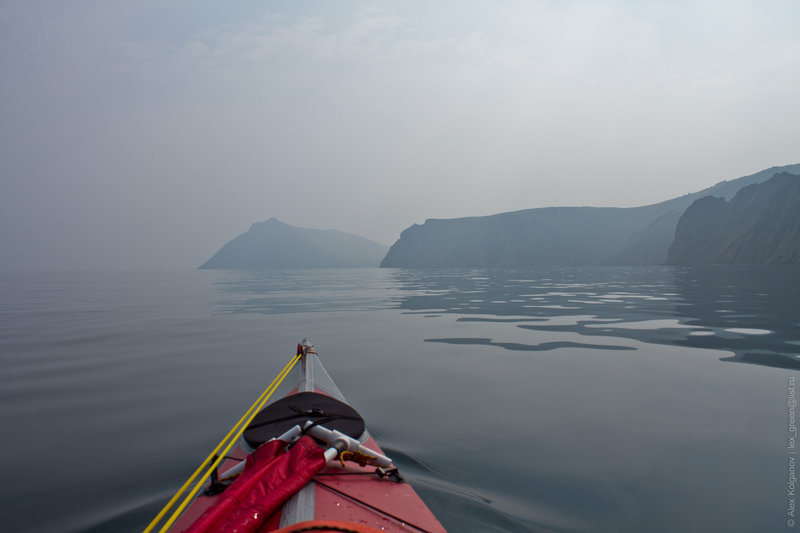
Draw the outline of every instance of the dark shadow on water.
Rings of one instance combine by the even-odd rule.
[[[792,354],[781,354],[765,352],[766,353],[754,352],[748,352],[743,354],[719,359],[722,361],[743,362],[779,368],[793,369],[800,370],[800,361],[794,358]]]
[[[546,321],[546,319],[544,318],[483,318],[463,317],[456,320],[459,322],[472,322],[495,323],[512,323],[529,322]]]
[[[513,351],[546,351],[564,348],[580,348],[596,350],[636,350],[636,348],[627,346],[611,345],[590,344],[571,342],[548,342],[534,345],[517,343],[494,342],[489,338],[442,338],[440,339],[425,339],[425,342],[434,342],[459,345],[479,345],[494,346]]]

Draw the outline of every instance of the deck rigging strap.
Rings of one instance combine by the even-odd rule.
[[[182,502],[158,532],[163,533],[167,531],[202,487],[206,479],[220,464],[252,420],[264,406],[277,388],[289,373],[297,362],[304,354],[297,352],[282,370],[215,448],[145,529],[142,533],[150,533],[164,517],[192,483],[204,472],[195,486],[185,497]],[[224,451],[218,453],[224,447]],[[206,467],[210,462],[210,466]]]

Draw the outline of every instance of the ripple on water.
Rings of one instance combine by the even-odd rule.
[[[587,325],[586,328],[605,328],[620,329],[643,330],[672,329],[685,328],[690,329],[701,327],[683,324],[674,319],[660,319],[656,320],[634,321],[627,322],[609,323],[599,325]]]
[[[523,305],[524,308],[533,308],[546,309],[567,310],[580,309],[580,306],[566,306],[554,304],[552,305]]]
[[[761,329],[753,328],[726,328],[725,331],[730,333],[734,333],[746,335],[765,335],[774,333],[770,330]]]

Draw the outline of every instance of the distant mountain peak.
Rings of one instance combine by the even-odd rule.
[[[287,224],[274,217],[269,218],[269,219],[251,224],[251,229],[252,227],[275,226],[289,226]]]
[[[323,230],[295,227],[272,217],[264,221],[252,223],[248,231],[238,236],[227,243],[199,268],[204,269],[251,269],[296,268],[354,267],[377,267],[389,247],[359,236],[335,230]]]

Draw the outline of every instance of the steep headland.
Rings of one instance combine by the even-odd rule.
[[[718,197],[708,196],[695,201],[685,212],[678,222],[674,241],[668,252],[666,263],[675,265],[688,264],[737,264],[800,263],[800,176],[782,172],[763,183],[750,185],[741,189],[730,201]]]
[[[228,242],[206,262],[198,268],[203,269],[258,269],[307,267],[311,268],[330,267],[377,267],[386,252],[387,247],[373,241],[351,234],[334,230],[319,230],[295,227],[272,218],[265,221],[252,224],[249,230]]]
[[[800,173],[800,164],[781,167],[774,167],[749,176],[721,182],[708,189],[648,206],[631,208],[557,207],[531,209],[488,216],[453,219],[430,219],[421,225],[414,225],[406,229],[390,249],[381,263],[381,267],[498,266],[569,265],[603,264],[608,265],[635,265],[662,264],[673,241],[678,221],[688,207],[696,200],[711,195],[729,199],[745,186],[763,182],[780,172]]]

